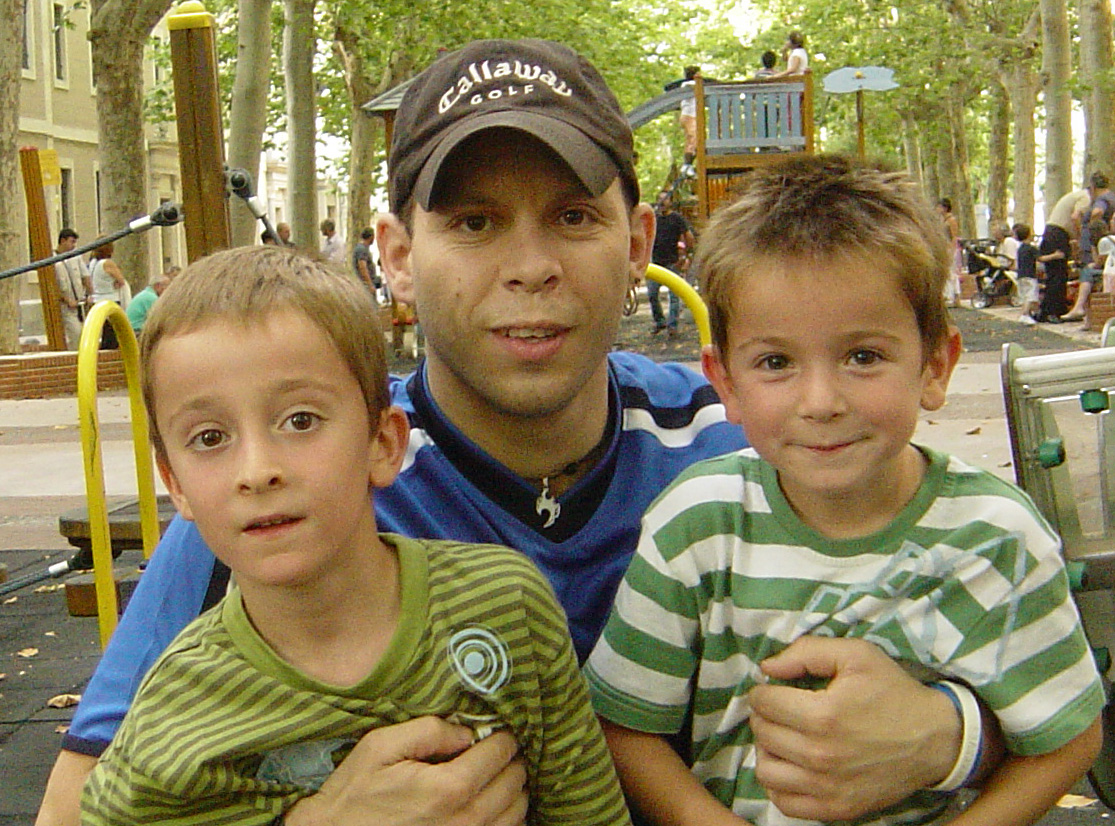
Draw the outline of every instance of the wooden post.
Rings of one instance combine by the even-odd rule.
[[[802,97],[802,122],[805,141],[804,151],[808,154],[814,154],[815,150],[814,127],[814,113],[813,76],[811,71],[807,71],[803,77],[804,87]]]
[[[41,166],[36,147],[24,147],[19,150],[21,168],[28,214],[28,224],[32,255],[34,260],[50,257],[53,252],[50,237]],[[51,350],[67,350],[60,308],[60,296],[53,264],[37,269],[39,290],[48,345]]]
[[[863,89],[856,90],[857,143],[858,156],[861,161],[865,158],[865,137],[864,108]]]
[[[187,252],[189,262],[231,246],[231,234],[226,187],[224,139],[220,112],[215,52],[214,20],[199,0],[186,0],[167,19],[170,37]]]
[[[695,78],[694,92],[696,107],[697,129],[697,150],[694,162],[696,177],[698,204],[698,216],[702,221],[707,220],[711,212],[710,208],[708,186],[706,178],[707,173],[706,152],[707,126],[707,117],[703,78],[698,74]]]

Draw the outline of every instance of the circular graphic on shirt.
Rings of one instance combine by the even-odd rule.
[[[487,695],[495,692],[507,682],[510,675],[511,659],[506,645],[496,634],[481,626],[470,626],[453,633],[448,644],[448,653],[452,666],[467,687],[478,693]]]

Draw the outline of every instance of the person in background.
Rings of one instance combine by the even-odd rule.
[[[1037,320],[1044,323],[1059,324],[1062,316],[1068,312],[1067,287],[1069,276],[1069,263],[1073,258],[1073,240],[1080,237],[1082,220],[1086,222],[1091,203],[1091,196],[1087,188],[1067,193],[1059,199],[1047,216],[1039,247],[1038,262],[1044,266],[1044,283]]]
[[[1012,230],[1014,237],[1018,242],[1016,254],[1016,267],[1019,297],[1021,301],[1021,313],[1019,321],[1028,325],[1036,324],[1040,303],[1039,273],[1038,248],[1031,243],[1031,226],[1021,222],[1014,224]]]
[[[138,335],[144,326],[151,309],[158,298],[180,271],[179,266],[169,266],[164,272],[152,278],[148,286],[134,296],[125,311],[132,328]]]
[[[398,110],[388,161],[390,213],[376,219],[379,260],[396,298],[417,307],[426,336],[426,357],[412,376],[390,379],[392,398],[410,420],[408,456],[395,482],[375,497],[377,526],[406,536],[496,543],[516,548],[544,570],[565,611],[579,658],[587,656],[598,636],[638,537],[640,516],[671,479],[693,462],[746,444],[707,381],[685,367],[613,350],[630,279],[646,271],[654,235],[654,210],[640,201],[631,128],[615,95],[589,61],[559,43],[529,39],[477,41],[442,56],[408,87]],[[753,693],[763,779],[784,810],[811,819],[847,819],[876,810],[947,777],[957,762],[965,718],[944,695],[915,681],[879,651],[844,640],[809,638],[780,655],[782,669],[832,678],[823,692],[770,684]],[[320,788],[285,813],[286,825],[517,824],[525,817],[525,774],[513,736],[500,731],[474,744],[471,729],[426,717],[368,733]],[[227,576],[192,524],[177,517],[167,529],[85,691],[49,780],[36,826],[69,826],[76,821],[81,787],[115,732],[145,672],[178,632],[204,609],[207,593],[224,593]],[[469,96],[437,102],[485,62],[494,71]],[[514,75],[516,66],[540,69],[554,84],[527,81]]]
[[[119,267],[112,258],[114,247],[113,242],[108,242],[96,248],[92,253],[90,265],[90,276],[92,287],[91,303],[107,300],[114,301],[126,310],[131,297],[130,287]],[[119,345],[112,324],[105,324],[102,332],[101,349],[117,349]]]
[[[355,273],[358,279],[367,286],[374,295],[378,294],[378,290],[381,285],[381,280],[376,271],[376,265],[371,255],[370,246],[374,241],[375,234],[372,228],[368,227],[361,230],[360,241],[354,245],[352,261]]]
[[[756,78],[761,79],[769,78],[776,73],[777,54],[771,50],[765,50],[760,57],[761,67],[756,74]]]
[[[265,230],[261,233],[260,238],[261,244],[266,245],[280,246],[279,240],[276,234],[272,233],[270,230]]]
[[[996,244],[995,250],[996,254],[1003,256],[1010,261],[1009,269],[1016,270],[1017,266],[1017,252],[1019,244],[1018,240],[1013,236],[1011,228],[1004,222],[999,222],[992,227],[992,237]]]
[[[749,693],[767,681],[788,676],[762,664],[810,634],[851,637],[876,645],[909,669],[931,673],[936,688],[951,696],[960,682],[975,690],[998,717],[1011,754],[952,824],[1035,824],[1083,775],[1100,751],[1105,693],[1073,600],[1057,535],[1024,492],[991,473],[911,442],[921,411],[940,409],[963,345],[942,298],[951,253],[918,186],[907,175],[877,170],[838,156],[819,156],[751,172],[736,201],[713,216],[702,237],[698,265],[714,343],[702,352],[702,367],[753,447],[691,465],[647,510],[637,551],[606,628],[585,669],[594,701],[632,806],[658,824],[774,824],[787,822],[756,777]],[[879,824],[928,823],[946,812],[958,777],[933,794],[916,794],[871,822]],[[684,729],[691,712],[690,769],[663,738]],[[965,749],[978,754],[977,734]]]
[[[696,84],[696,78],[701,75],[701,68],[695,64],[684,67],[684,75],[682,79],[673,81],[665,85],[664,89],[668,91],[679,86],[690,89],[690,94],[683,99],[679,107],[678,122],[684,135],[683,163],[680,169],[682,175],[691,178],[697,174],[693,166],[696,155],[698,142],[696,100],[693,88]]]
[[[1079,239],[1076,262],[1080,282],[1077,296],[1073,306],[1061,321],[1083,321],[1087,313],[1087,300],[1095,280],[1102,272],[1103,266],[1095,258],[1096,246],[1101,238],[1106,235],[1112,219],[1115,215],[1115,195],[1110,191],[1107,176],[1102,172],[1097,171],[1090,176],[1087,187],[1090,204],[1078,217]],[[1102,223],[1102,229],[1097,228],[1098,234],[1093,233],[1094,222]]]
[[[80,256],[75,256],[53,264],[58,287],[61,315],[67,350],[76,350],[80,341],[85,311],[89,302],[92,291],[92,286],[88,268]],[[73,228],[63,228],[59,233],[55,252],[60,254],[72,251],[75,247],[79,236]]]
[[[783,58],[786,62],[786,68],[768,75],[766,79],[773,79],[801,75],[809,70],[809,58],[804,46],[804,35],[799,31],[793,30],[788,35],[782,50]]]
[[[655,210],[656,229],[651,261],[683,276],[679,267],[680,243],[684,242],[686,250],[691,250],[696,242],[689,224],[681,213],[674,210],[672,196],[667,189],[659,193]],[[669,313],[664,317],[659,296],[662,285],[653,278],[647,278],[647,293],[654,322],[653,332],[657,333],[666,330],[668,337],[675,338],[678,334],[680,298],[674,291],[667,288]]]
[[[320,224],[320,231],[324,239],[321,246],[321,254],[327,260],[337,263],[343,261],[344,251],[344,240],[337,234],[335,222],[331,219],[324,219]]]
[[[1087,322],[1090,297],[1094,289],[1096,280],[1102,277],[1110,251],[1110,226],[1100,217],[1093,217],[1087,224],[1088,232],[1081,235],[1081,247],[1085,242],[1085,237],[1091,246],[1088,263],[1078,269],[1078,286],[1076,298],[1068,313],[1060,317],[1061,322]]]
[[[275,227],[278,238],[279,244],[281,246],[293,247],[294,245],[291,239],[291,228],[289,224],[285,222],[279,222]]]

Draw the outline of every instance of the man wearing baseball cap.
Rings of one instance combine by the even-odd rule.
[[[631,131],[616,99],[592,64],[561,44],[538,40],[477,41],[439,59],[412,82],[399,108],[389,159],[390,214],[376,221],[380,263],[397,299],[416,306],[426,337],[427,357],[413,376],[391,381],[392,398],[411,418],[410,450],[395,484],[376,494],[377,523],[402,534],[504,544],[527,554],[547,575],[566,612],[578,656],[584,660],[599,634],[636,541],[642,511],[676,474],[696,460],[744,446],[710,386],[693,371],[612,350],[629,278],[646,270],[654,232],[654,212],[639,200]],[[814,639],[799,667],[834,678],[825,692],[771,688],[755,731],[769,756],[768,786],[789,814],[844,819],[883,805],[949,775],[960,745],[960,723],[947,698],[916,683],[861,641]],[[524,776],[511,736],[499,732],[472,746],[469,730],[428,718],[369,733],[315,794],[285,813],[286,824],[520,823],[525,815]],[[191,524],[176,519],[161,542],[79,707],[52,776],[38,825],[71,823],[81,782],[115,730],[138,682],[155,657],[204,605],[215,563]],[[795,670],[793,648],[783,655],[782,674]]]

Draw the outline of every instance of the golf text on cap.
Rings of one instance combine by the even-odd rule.
[[[572,89],[552,71],[536,64],[525,64],[517,60],[512,63],[501,61],[492,68],[487,60],[478,64],[471,63],[464,74],[440,97],[438,110],[442,115],[478,86],[508,77],[529,82],[521,86],[510,84],[503,88],[491,89],[485,93],[478,92],[471,97],[470,104],[475,105],[486,99],[495,100],[507,95],[529,94],[534,91],[533,81],[547,85],[557,94],[568,97],[573,94]]]

